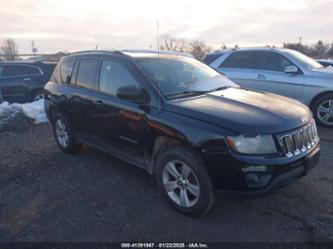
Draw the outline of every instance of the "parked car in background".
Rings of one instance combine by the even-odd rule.
[[[325,59],[318,59],[317,62],[321,64],[321,65],[325,67],[329,67],[329,66],[333,67],[333,60]]]
[[[313,112],[315,118],[320,125],[328,127],[333,127],[333,70],[326,68],[311,58],[299,52],[288,49],[266,48],[246,48],[242,49],[235,49],[207,54],[203,60],[207,64],[224,74],[230,79],[245,88],[271,92],[299,100],[309,106]]]
[[[216,190],[233,195],[258,197],[271,193],[278,188],[302,176],[318,163],[320,147],[315,122],[308,107],[294,100],[270,93],[255,92],[242,89],[225,77],[203,63],[189,57],[179,55],[142,51],[91,51],[76,53],[63,57],[55,69],[50,81],[45,87],[45,111],[52,125],[55,139],[60,149],[66,153],[75,152],[80,144],[87,144],[112,154],[155,175],[162,194],[171,205],[179,211],[187,214],[198,215],[205,213],[212,207]]]
[[[21,61],[14,62],[0,62],[0,100],[7,101],[11,103],[15,102],[20,103],[30,102],[38,100],[44,98],[43,87],[48,81],[52,73],[56,63],[47,63],[39,62],[33,63]]]

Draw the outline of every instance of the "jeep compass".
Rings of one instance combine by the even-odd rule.
[[[241,88],[210,67],[190,57],[175,53],[147,51],[128,51],[93,51],[79,52],[63,57],[56,67],[50,81],[45,87],[45,110],[52,125],[56,142],[62,151],[69,153],[76,152],[81,144],[87,144],[111,154],[156,176],[159,189],[168,202],[179,211],[191,215],[200,215],[205,213],[212,207],[217,192],[239,196],[262,196],[273,192],[277,189],[306,174],[318,161],[320,148],[315,122],[308,107],[294,100],[269,93],[245,90]]]

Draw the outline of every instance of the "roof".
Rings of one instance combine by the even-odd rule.
[[[71,55],[83,54],[81,55],[90,54],[106,54],[104,53],[111,54],[116,54],[114,53],[126,55],[132,57],[144,57],[155,56],[159,54],[162,55],[171,55],[189,57],[193,58],[192,54],[175,51],[159,50],[161,51],[146,49],[128,49],[124,50],[92,50],[80,51],[68,54]]]
[[[222,54],[226,52],[233,51],[264,51],[279,50],[277,51],[286,50],[290,50],[285,48],[267,47],[243,47],[241,48],[236,48],[220,50],[209,53],[207,54]]]

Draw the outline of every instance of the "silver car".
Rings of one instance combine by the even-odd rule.
[[[333,68],[324,68],[321,64],[301,53],[294,50],[287,49],[267,48],[245,48],[241,49],[235,49],[207,54],[203,60],[207,64],[224,74],[233,81],[242,87],[252,89],[271,92],[299,100],[310,107],[318,124],[328,127],[333,127]]]

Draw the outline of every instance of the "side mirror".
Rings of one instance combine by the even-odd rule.
[[[146,97],[144,90],[137,87],[138,86],[132,85],[128,85],[118,88],[117,93],[117,95],[119,98],[129,100],[138,103],[142,103],[145,101]]]
[[[294,74],[298,73],[298,68],[296,66],[292,65],[288,66],[287,66],[284,71],[286,73]]]

